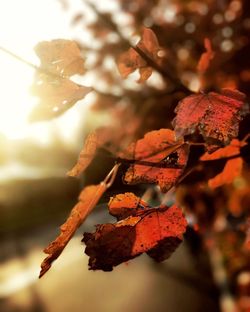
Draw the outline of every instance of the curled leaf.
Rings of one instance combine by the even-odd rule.
[[[92,161],[98,148],[104,145],[107,141],[109,137],[108,134],[109,130],[104,128],[101,128],[97,129],[88,135],[84,143],[83,149],[81,151],[78,160],[76,164],[67,174],[70,176],[77,176],[81,174],[89,165]]]
[[[205,139],[212,138],[221,142],[227,144],[232,140],[230,139],[237,137],[239,129],[239,123],[241,119],[244,108],[245,95],[237,90],[223,89],[219,95],[219,93],[211,92],[207,94],[199,93],[201,94],[194,94],[187,97],[180,101],[175,111],[177,114],[173,122],[177,136],[180,137],[191,134],[198,130]]]
[[[174,185],[181,174],[187,162],[188,156],[188,146],[183,144],[183,140],[176,141],[174,132],[169,129],[162,129],[154,131],[148,132],[143,139],[138,140],[137,142],[130,145],[125,153],[126,157],[135,161],[135,163],[130,166],[125,174],[124,181],[129,184],[146,183],[157,183],[163,192],[165,192]]]
[[[212,46],[211,41],[207,38],[205,38],[204,41],[204,46],[206,50],[206,52],[202,53],[202,54],[199,61],[197,68],[199,72],[204,73],[206,72],[209,67],[211,61],[214,57],[214,51],[212,50]]]
[[[44,249],[44,252],[49,255],[43,260],[41,265],[41,269],[39,277],[41,277],[48,271],[51,266],[52,262],[58,258],[74,234],[77,229],[83,222],[96,205],[107,188],[105,184],[101,183],[102,184],[88,186],[80,193],[79,197],[79,201],[73,208],[68,218],[64,224],[60,228],[61,232],[59,236]]]
[[[85,233],[83,241],[86,245],[85,253],[90,256],[89,263],[90,269],[95,270],[100,269],[106,271],[110,271],[119,264],[134,258],[145,252],[150,256],[157,261],[162,261],[168,258],[180,243],[182,239],[182,236],[186,229],[187,223],[180,209],[175,206],[169,208],[165,206],[157,208],[147,208],[143,211],[138,210],[136,214],[120,221],[114,224],[108,224],[98,225],[95,233]],[[135,196],[128,195],[126,196],[132,196],[132,202]],[[128,209],[132,212],[130,208]]]

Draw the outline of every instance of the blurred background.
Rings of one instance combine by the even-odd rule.
[[[140,85],[135,82],[140,75],[136,72],[123,81],[119,74],[112,54],[117,55],[127,48],[126,44],[122,44],[114,31],[107,31],[107,17],[120,24],[122,35],[133,40],[138,40],[137,23],[157,30],[162,25],[161,42],[166,42],[173,51],[168,56],[178,58],[172,65],[182,74],[181,79],[191,91],[198,91],[201,83],[194,69],[203,48],[204,33],[196,32],[199,27],[214,34],[214,41],[219,48],[219,58],[226,68],[236,50],[244,46],[245,37],[239,37],[231,24],[237,19],[242,1],[123,1],[108,0],[102,1],[60,0],[1,0],[0,5],[0,205],[0,311],[60,312],[69,311],[114,312],[118,311],[145,312],[218,311],[219,294],[213,282],[208,256],[200,250],[200,240],[191,232],[193,245],[183,244],[170,259],[159,265],[144,256],[119,266],[111,273],[88,271],[88,259],[81,244],[82,232],[93,230],[95,224],[110,221],[104,209],[104,202],[108,200],[109,194],[80,229],[47,275],[38,281],[40,264],[44,257],[42,250],[58,234],[59,228],[76,202],[82,185],[98,181],[105,175],[102,168],[110,165],[108,159],[105,166],[98,160],[82,179],[66,178],[66,173],[75,163],[87,133],[100,126],[123,122],[125,133],[132,140],[148,130],[169,126],[174,114],[165,117],[164,111],[180,98],[180,94],[170,98],[163,90],[173,87],[154,72],[145,85]],[[72,39],[79,43],[86,58],[86,68],[90,70],[82,77],[75,77],[76,81],[87,86],[95,86],[95,91],[90,93],[61,116],[47,121],[29,122],[29,116],[39,100],[30,92],[35,70],[6,51],[6,50],[35,65],[40,65],[33,49],[38,42],[57,38]],[[216,73],[216,83],[222,87],[234,86],[239,83],[242,91],[249,92],[249,71],[242,72],[242,80],[237,82],[233,74],[229,74],[223,70]],[[246,32],[250,27],[250,18],[242,18]],[[93,9],[92,4],[103,14],[101,20]],[[138,20],[131,19],[131,13],[136,16]],[[103,59],[97,58],[102,50]],[[156,102],[163,104],[155,109]],[[195,255],[191,252],[196,245]],[[238,41],[233,41],[232,35],[236,37]],[[119,190],[119,183],[114,187]],[[211,74],[213,84],[215,79]],[[137,116],[143,116],[142,121]]]

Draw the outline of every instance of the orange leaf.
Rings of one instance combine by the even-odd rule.
[[[148,132],[143,139],[138,140],[137,142],[130,145],[125,153],[125,157],[135,160],[135,164],[131,165],[125,174],[124,181],[129,184],[146,183],[157,183],[163,192],[165,192],[174,185],[179,177],[182,173],[187,161],[188,155],[188,146],[183,144],[183,140],[177,141],[175,139],[175,135],[173,131],[169,129],[162,129],[160,130]]]
[[[181,242],[182,236],[186,229],[187,223],[180,209],[175,206],[170,208],[163,206],[156,208],[150,208],[147,204],[144,210],[133,211],[129,206],[128,211],[135,214],[114,224],[108,224],[98,225],[95,233],[85,233],[83,240],[86,245],[85,253],[90,256],[89,263],[90,269],[96,270],[99,269],[106,271],[111,271],[114,266],[138,256],[145,252],[156,261],[162,261],[168,258]],[[132,204],[136,197],[131,193],[124,196],[131,197]],[[135,202],[141,202],[138,197]],[[120,198],[124,195],[120,194]],[[126,199],[131,204],[128,198]]]
[[[227,161],[222,172],[214,177],[208,181],[208,183],[211,188],[215,188],[223,185],[232,183],[236,177],[238,177],[241,173],[242,168],[243,164],[243,161],[241,157],[237,157],[232,159],[227,160]],[[221,148],[210,154],[206,153],[199,159],[203,161],[216,160],[223,158],[228,158],[234,156],[240,155],[240,148],[246,145],[246,143],[245,142],[241,142],[237,139],[233,139],[229,145],[223,148]]]
[[[204,46],[206,50],[201,56],[197,67],[198,71],[202,73],[206,72],[209,67],[211,61],[214,57],[214,53],[215,54],[212,49],[211,41],[207,38],[205,38],[204,41]]]
[[[232,156],[239,155],[240,153],[240,148],[246,145],[246,143],[245,142],[241,142],[237,139],[233,139],[228,146],[221,148],[210,154],[207,151],[202,157],[201,155],[200,160],[204,161],[215,160],[223,158],[227,158]]]
[[[225,184],[229,184],[233,182],[236,177],[240,176],[242,170],[243,162],[242,158],[240,157],[236,157],[238,158],[228,160],[222,172],[217,175],[213,178],[208,181],[208,185],[212,188],[216,188]]]
[[[52,262],[58,258],[74,234],[77,229],[83,222],[96,205],[105,191],[106,191],[107,187],[104,183],[100,183],[102,184],[88,186],[83,189],[79,196],[79,201],[73,208],[68,218],[64,224],[60,227],[61,231],[60,235],[44,249],[44,252],[49,255],[49,256],[44,259],[41,265],[41,269],[39,277],[41,277],[48,271],[51,266]]]
[[[131,215],[135,215],[138,211],[144,210],[145,208],[149,208],[148,204],[138,197],[136,196],[132,193],[124,193],[126,194],[121,194],[114,196],[116,197],[111,197],[108,205],[109,207],[109,213],[119,219],[122,219],[126,217]]]
[[[177,114],[173,122],[177,136],[180,137],[194,133],[197,129],[201,133],[205,140],[211,138],[223,142],[224,144],[228,144],[232,138],[237,137],[239,128],[239,124],[244,107],[245,95],[237,90],[223,89],[219,95],[219,93],[211,92],[207,94],[199,93],[201,94],[194,94],[187,97],[180,101],[176,109]]]

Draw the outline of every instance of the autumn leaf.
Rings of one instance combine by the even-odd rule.
[[[79,85],[69,79],[72,75],[84,73],[84,60],[82,59],[80,50],[75,42],[68,40],[57,39],[59,40],[46,41],[39,43],[35,48],[36,53],[40,59],[41,65],[35,76],[32,88],[32,94],[38,97],[41,100],[31,113],[30,118],[31,121],[47,120],[56,117],[60,115],[74,105],[78,101],[84,98],[92,89],[92,88]]]
[[[81,86],[75,83],[68,79],[57,77],[59,76],[48,75],[43,73],[39,73],[32,87],[32,94],[40,97],[40,101],[31,113],[29,118],[31,121],[35,121],[46,120],[54,118],[60,115],[70,108],[78,101],[84,98],[93,88]]]
[[[149,208],[149,205],[144,201],[140,198],[136,196],[132,193],[127,193],[123,194],[120,194],[110,198],[110,200],[108,204],[109,209],[109,213],[114,216],[119,220],[129,216],[134,215],[139,211],[145,210],[145,208]]]
[[[207,38],[205,38],[204,41],[204,46],[206,50],[206,52],[202,53],[202,54],[199,61],[197,68],[200,73],[205,73],[209,67],[211,61],[214,57],[214,51],[212,50],[212,46],[211,41]]]
[[[146,81],[150,77],[152,73],[152,69],[147,63],[134,48],[130,48],[129,50],[120,55],[118,62],[118,68],[122,78],[126,78],[126,77],[137,69],[139,69],[140,77],[138,81],[140,83]],[[154,61],[160,64],[162,59],[158,54],[159,51],[163,50],[159,45],[158,39],[152,30],[144,27],[143,30],[141,39],[136,46],[138,48]]]
[[[227,160],[222,172],[217,175],[213,178],[208,180],[208,184],[211,188],[215,188],[223,185],[232,183],[236,177],[240,176],[243,164],[243,159],[240,157],[237,157]],[[246,145],[246,143],[245,142],[241,142],[237,139],[233,139],[230,145],[223,148],[221,148],[217,150],[213,153],[212,154],[206,153],[199,159],[203,161],[215,160],[223,158],[229,158],[235,156],[240,155],[240,148]]]
[[[109,135],[109,129],[103,127],[98,129],[88,135],[84,143],[83,149],[82,149],[80,153],[79,158],[76,164],[67,174],[70,176],[79,176],[89,165],[92,161],[95,155],[98,148],[102,146],[108,141]]]
[[[44,41],[37,44],[35,48],[35,51],[41,62],[41,67],[51,73],[57,74],[60,76],[64,76],[69,77],[76,74],[82,74],[85,72],[84,65],[84,59],[82,58],[80,50],[75,41],[60,39],[49,41]]]
[[[134,214],[114,224],[109,224],[97,225],[95,233],[85,233],[83,241],[86,245],[85,253],[90,256],[89,263],[90,269],[95,270],[100,269],[106,271],[110,271],[116,266],[123,262],[127,261],[136,257],[145,252],[156,261],[163,261],[169,257],[181,242],[182,236],[186,229],[187,223],[180,209],[175,206],[170,207],[162,206],[158,208],[149,208],[148,204],[145,208],[136,212],[128,206],[128,210]],[[135,196],[127,193],[126,197],[132,196],[131,202],[134,202]],[[140,198],[135,201],[140,203]],[[119,197],[123,197],[122,193]]]
[[[209,137],[210,138],[220,141],[224,144],[228,144],[232,138],[238,137],[239,123],[243,114],[245,95],[237,90],[226,89],[222,89],[221,93],[211,92],[207,94],[201,93],[191,95],[180,101],[175,111],[177,115],[176,116],[173,123],[177,137],[178,138],[191,134],[198,130],[206,141]]]
[[[205,154],[200,157],[200,160],[205,161],[209,161],[216,160],[224,158],[228,158],[234,156],[240,155],[240,148],[246,145],[246,142],[240,141],[237,139],[233,139],[230,144],[230,145],[227,146],[216,150],[215,152],[211,153],[206,152]]]
[[[208,185],[212,188],[216,188],[225,184],[229,184],[233,182],[235,179],[235,178],[240,176],[241,174],[242,169],[243,165],[243,159],[240,157],[233,159],[227,161],[224,168],[222,172],[217,175],[213,178],[208,181]]]
[[[182,140],[176,141],[174,132],[169,129],[161,129],[154,131],[148,132],[143,139],[138,140],[136,143],[132,143],[127,149],[124,156],[128,159],[132,159],[136,162],[130,166],[125,174],[124,181],[129,184],[148,183],[157,183],[163,192],[165,192],[174,185],[179,177],[182,173],[188,158],[188,146],[184,144]]]
[[[107,188],[103,182],[98,185],[94,185],[88,186],[80,193],[79,197],[79,201],[73,208],[68,218],[64,224],[60,228],[61,232],[59,236],[44,249],[44,252],[49,255],[43,261],[41,265],[41,269],[39,277],[41,277],[50,269],[52,262],[58,258],[74,234],[77,229],[83,222],[96,205]]]

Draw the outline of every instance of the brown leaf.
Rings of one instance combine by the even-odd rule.
[[[109,137],[109,129],[105,128],[101,128],[97,129],[88,135],[84,143],[84,144],[83,148],[80,153],[79,158],[76,164],[67,174],[70,176],[79,176],[89,165],[92,161],[98,148],[102,146],[108,141]]]
[[[77,229],[83,222],[96,205],[107,188],[105,184],[101,183],[102,184],[88,186],[80,193],[79,197],[79,201],[73,208],[68,218],[64,224],[60,227],[61,231],[60,235],[44,249],[44,252],[49,255],[43,261],[41,265],[41,269],[40,273],[39,278],[43,276],[47,272],[51,266],[52,262],[58,258],[74,234]]]
[[[60,76],[64,76],[69,77],[75,74],[82,74],[85,72],[84,67],[84,60],[81,55],[81,52],[77,45],[75,41],[60,39],[49,41],[44,41],[37,44],[35,48],[35,51],[41,62],[41,67],[52,73],[56,74]]]
[[[180,243],[182,239],[182,236],[186,229],[187,223],[180,209],[175,206],[169,208],[162,206],[158,208],[146,208],[145,210],[137,211],[136,215],[127,218],[114,224],[108,224],[98,225],[95,233],[85,233],[83,240],[86,245],[85,253],[90,256],[89,263],[90,269],[95,270],[100,269],[106,271],[110,271],[119,264],[134,258],[145,252],[157,261],[162,261],[168,258]]]
[[[43,73],[38,73],[38,74],[32,87],[32,94],[39,97],[40,101],[30,114],[30,120],[35,121],[46,120],[54,118],[60,115],[70,108],[78,101],[84,98],[93,88],[88,87],[80,86],[68,79],[60,78],[60,77],[48,75]]]
[[[118,68],[122,78],[126,78],[126,77],[137,69],[139,69],[140,77],[137,82],[141,83],[147,80],[151,76],[153,69],[149,66],[148,66],[146,61],[131,47],[129,50],[121,54],[118,60]],[[159,50],[163,50],[159,45],[158,39],[152,30],[144,27],[142,33],[142,37],[136,46],[151,58],[151,59],[159,64],[161,63],[162,59],[158,54]]]
[[[202,73],[205,73],[209,67],[211,61],[214,57],[214,52],[212,49],[211,41],[207,38],[205,38],[204,41],[204,46],[206,50],[201,56],[197,67],[198,71]]]
[[[197,129],[201,133],[205,140],[211,138],[223,142],[224,144],[228,144],[232,138],[237,137],[239,128],[239,124],[244,107],[245,94],[242,93],[237,90],[223,89],[219,95],[219,93],[211,92],[207,94],[199,93],[201,94],[194,94],[187,97],[180,101],[175,111],[177,114],[173,122],[177,136],[180,137],[194,133]]]
[[[129,184],[146,183],[157,183],[163,192],[165,192],[174,185],[179,177],[182,173],[187,161],[188,155],[188,146],[183,144],[183,140],[177,141],[175,139],[175,135],[173,131],[169,129],[161,129],[154,131],[148,132],[143,139],[138,140],[137,142],[130,145],[125,153],[126,158],[134,160],[135,164],[131,165],[125,174],[124,181]]]
[[[40,99],[38,104],[31,113],[30,120],[33,121],[47,120],[59,116],[74,105],[78,101],[84,98],[93,88],[78,85],[69,79],[70,76],[77,74],[84,74],[84,68],[83,66],[84,62],[80,50],[74,41],[57,39],[59,40],[46,41],[40,42],[35,48],[36,53],[40,59],[41,63],[40,69],[35,76],[32,88],[32,93]]]
[[[130,48],[129,50],[121,54],[118,61],[118,69],[122,77],[122,78],[126,78],[127,76],[133,72],[138,68],[144,68],[146,67],[146,63],[140,56],[133,48]]]

